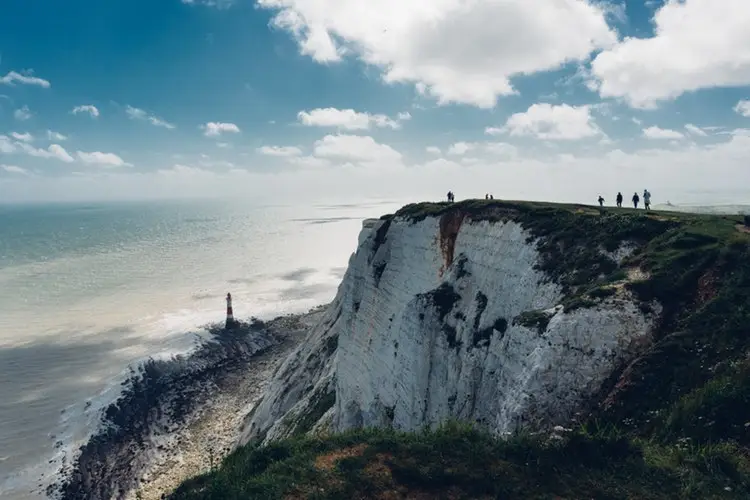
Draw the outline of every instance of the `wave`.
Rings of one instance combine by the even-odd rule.
[[[211,336],[189,354],[177,354],[165,359],[150,358],[129,369],[129,374],[122,384],[120,396],[100,413],[98,426],[88,441],[76,451],[73,461],[63,463],[54,482],[47,487],[46,495],[62,500],[85,499],[96,500],[123,499],[127,493],[138,485],[140,475],[161,447],[158,441],[184,425],[194,413],[211,395],[217,381],[234,366],[245,363],[254,356],[277,344],[278,340],[262,321],[254,319],[249,323],[238,323],[235,329],[226,330],[223,325],[215,324],[205,326]]]

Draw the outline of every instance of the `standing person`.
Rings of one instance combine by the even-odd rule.
[[[651,194],[647,189],[644,189],[643,199],[644,201],[644,205],[646,210],[650,210],[650,206]]]
[[[618,192],[616,199],[617,207],[622,207],[623,196],[622,196],[621,192]]]
[[[598,198],[598,200],[600,207],[603,207],[604,199],[601,195]]]
[[[634,208],[638,209],[638,204],[640,200],[640,199],[637,192],[633,195],[632,199],[634,206]]]

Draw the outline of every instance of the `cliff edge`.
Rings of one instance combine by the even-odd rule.
[[[440,439],[492,439],[593,423],[612,429],[628,446],[639,446],[633,439],[657,440],[662,445],[725,443],[736,462],[749,444],[750,238],[739,217],[598,208],[586,206],[475,200],[452,204],[413,204],[378,220],[366,220],[338,293],[325,316],[277,371],[263,398],[246,420],[241,444],[268,444],[280,439],[353,431],[333,449],[346,449],[347,438],[371,450],[370,433],[437,428],[450,421],[470,422],[478,430],[438,434]],[[744,475],[734,469],[738,483],[724,489],[748,487]],[[380,431],[356,432],[357,429],[378,428]],[[559,436],[567,445],[576,440]]]

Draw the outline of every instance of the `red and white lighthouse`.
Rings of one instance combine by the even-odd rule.
[[[226,328],[231,328],[234,324],[234,320],[232,306],[232,300],[231,293],[227,293],[226,300],[227,304],[226,319]]]

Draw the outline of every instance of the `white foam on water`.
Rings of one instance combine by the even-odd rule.
[[[45,498],[44,489],[62,474],[68,473],[78,456],[80,447],[86,444],[101,428],[101,419],[105,410],[120,397],[125,387],[123,383],[138,371],[138,367],[150,359],[167,360],[179,355],[189,355],[211,336],[204,326],[223,321],[225,311],[217,306],[218,300],[206,301],[206,306],[195,309],[183,308],[159,316],[150,315],[139,318],[141,324],[132,335],[148,341],[144,344],[122,348],[134,359],[114,377],[107,381],[103,389],[89,398],[69,405],[62,409],[58,426],[49,436],[51,443],[58,444],[42,463],[24,470],[0,483],[0,497],[18,495],[31,499],[29,489],[40,498]],[[237,319],[249,319],[250,315],[266,321],[280,315],[303,313],[332,299],[340,280],[328,272],[317,271],[309,274],[303,282],[296,282],[275,278],[258,281],[249,286],[234,286],[232,293],[234,301],[233,307]],[[284,295],[306,286],[315,287],[316,293],[296,299],[284,299]]]

